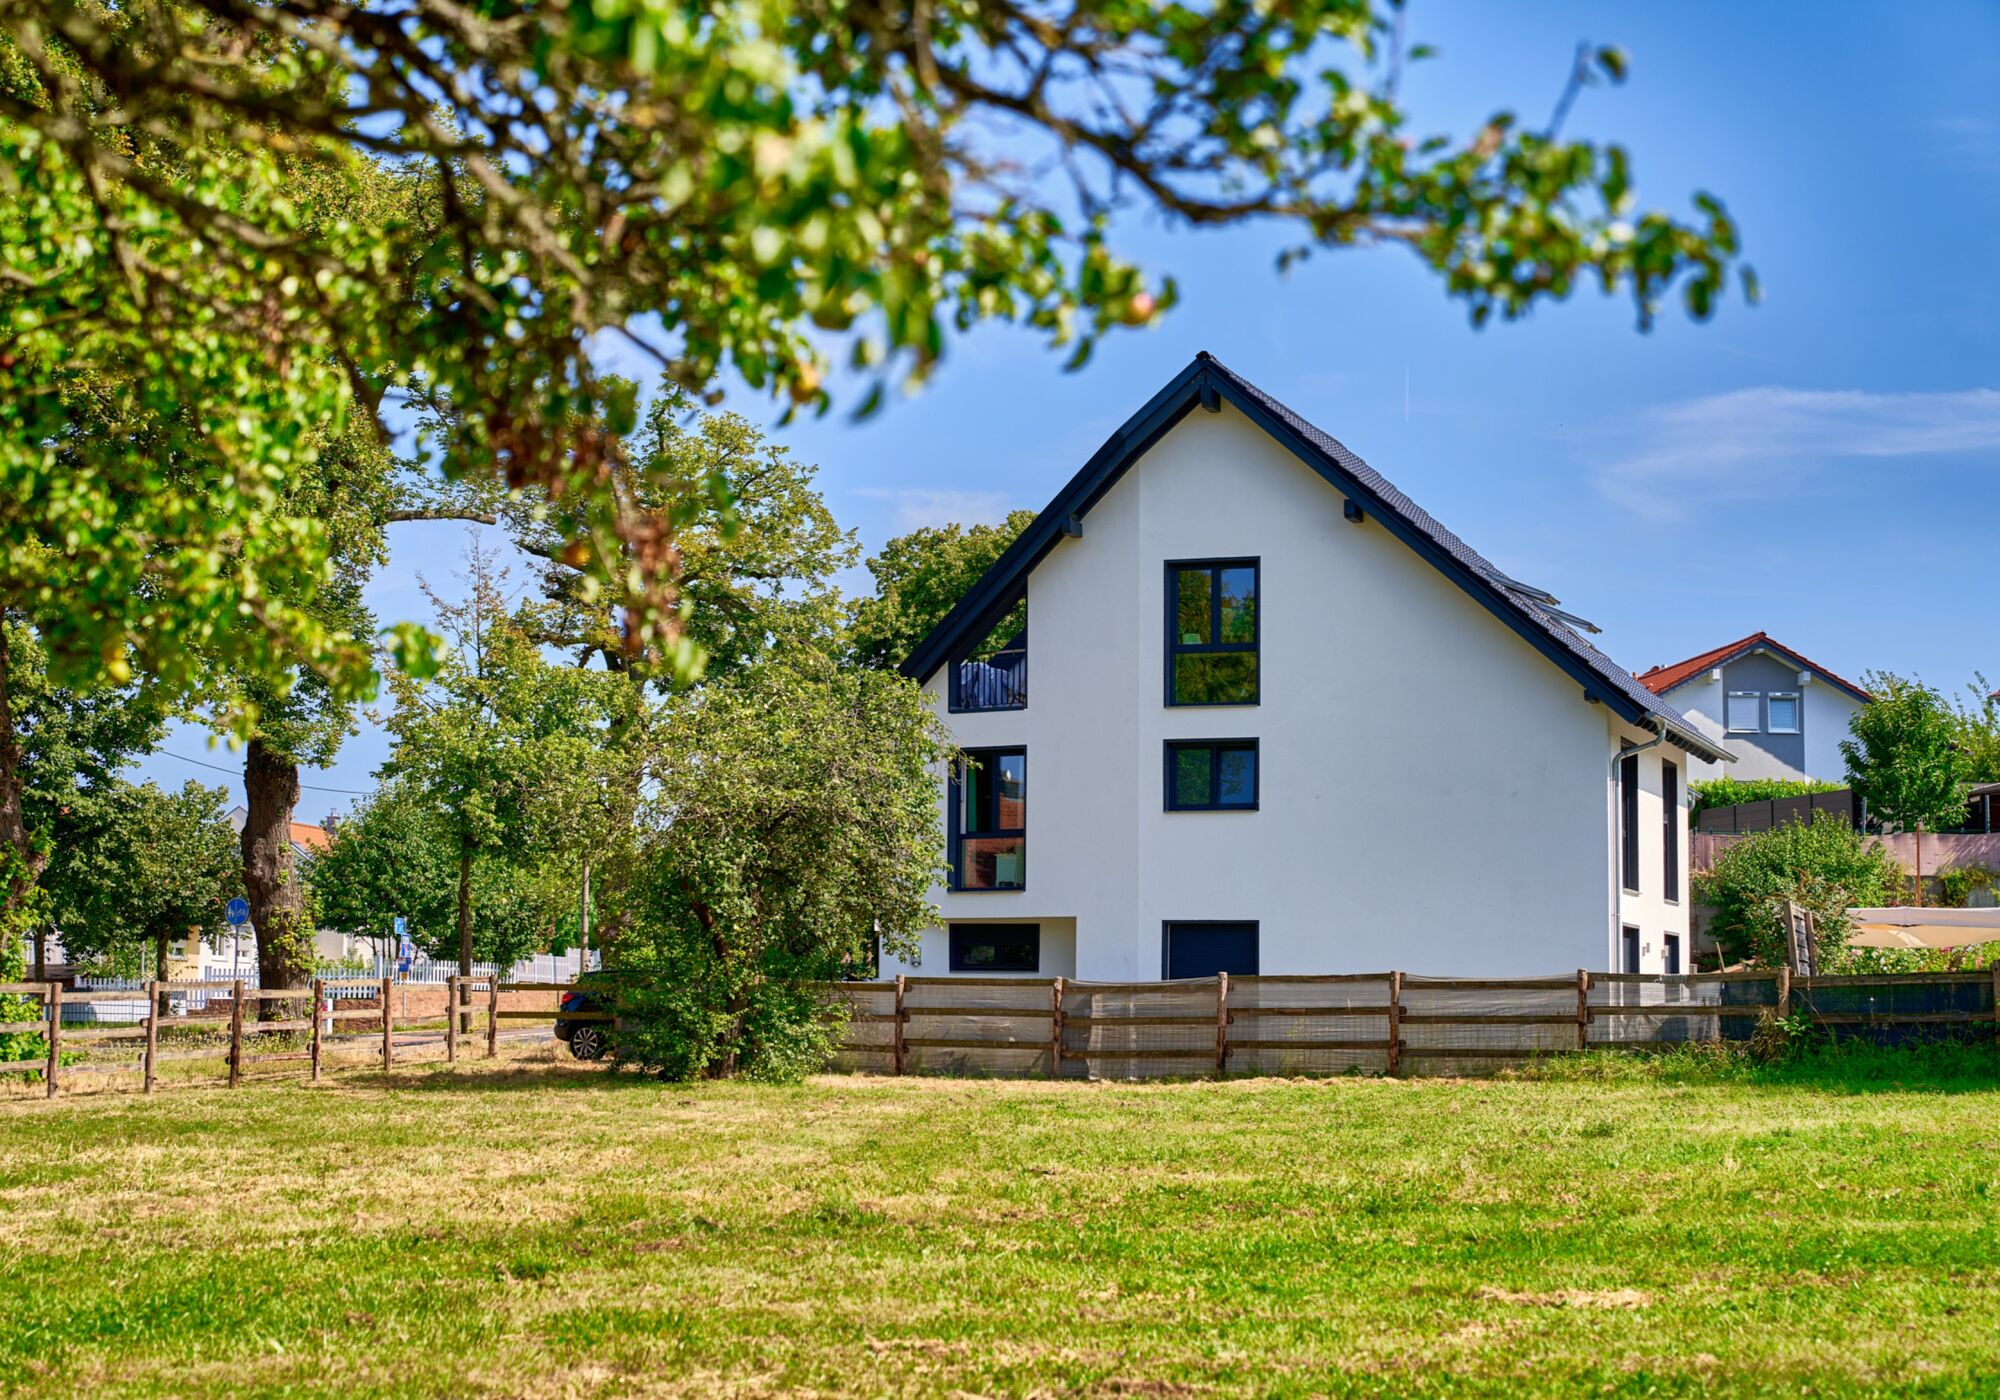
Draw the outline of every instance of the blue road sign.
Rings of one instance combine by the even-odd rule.
[[[227,922],[233,926],[242,926],[249,921],[250,907],[245,899],[238,897],[230,900],[226,907]]]

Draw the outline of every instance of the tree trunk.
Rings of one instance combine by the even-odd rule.
[[[37,851],[25,823],[20,765],[21,753],[11,705],[11,656],[4,624],[0,621],[0,858],[5,864],[4,903],[0,905],[0,937],[10,947],[16,938],[47,857]],[[39,964],[43,946],[37,942]]]
[[[169,953],[169,940],[165,932],[154,935],[154,964],[152,972],[153,979],[163,985],[168,981],[167,964]],[[169,1014],[168,994],[162,990],[158,999],[159,1004],[155,1010],[156,1016]]]
[[[471,877],[473,856],[469,848],[462,848],[460,857],[457,899],[458,966],[460,977],[468,978],[472,975],[473,945]],[[472,1013],[469,1009],[459,1012],[461,1033],[470,1031],[472,1024]],[[462,1005],[469,1006],[469,988],[461,983]],[[501,971],[496,968],[496,979]]]
[[[289,829],[300,794],[297,762],[269,748],[261,739],[252,739],[246,752],[244,773],[247,813],[241,840],[246,894],[255,935],[260,986],[268,990],[309,987],[314,968],[313,930],[306,926],[303,891],[296,874]],[[260,1019],[284,1019],[286,1008],[283,1002],[260,1003]]]
[[[45,925],[37,925],[32,938],[34,953],[32,980],[39,982],[46,980],[47,938],[47,929]]]

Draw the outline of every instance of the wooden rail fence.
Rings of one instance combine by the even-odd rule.
[[[1683,975],[1578,972],[1558,977],[1494,979],[1424,977],[1398,972],[1328,976],[1228,976],[1192,981],[1112,983],[1056,978],[901,977],[892,982],[827,983],[822,992],[845,1007],[848,1028],[835,1063],[843,1068],[896,1074],[938,1072],[1129,1078],[1206,1074],[1463,1073],[1470,1068],[1601,1046],[1633,1048],[1749,1038],[1759,1017],[1796,1015],[1841,1034],[1887,1042],[1988,1027],[2000,1035],[2000,968],[1972,972],[1795,977],[1786,969]]]
[[[221,1060],[223,1083],[238,1088],[246,1065],[301,1063],[309,1080],[319,1081],[334,1052],[364,1041],[370,1046],[364,1062],[387,1071],[396,1065],[398,1051],[436,1046],[435,1032],[411,1023],[438,1020],[438,1015],[398,1016],[393,995],[401,986],[392,978],[317,979],[307,988],[265,991],[234,981],[152,981],[142,989],[76,992],[53,982],[0,983],[0,995],[37,999],[40,1013],[34,1020],[0,1022],[0,1032],[33,1032],[44,1037],[44,1054],[31,1060],[0,1061],[0,1073],[41,1074],[47,1097],[55,1098],[69,1075],[136,1072],[146,1094],[156,1090],[159,1065],[176,1061]],[[483,1014],[485,1055],[497,1057],[499,1028],[502,1022],[551,1022],[559,1016],[559,996],[574,984],[553,982],[514,982],[454,976],[448,979],[443,1039],[446,1062],[456,1062],[473,1019]],[[228,996],[227,1045],[161,1050],[160,1029],[212,1031],[226,1029],[218,1020],[175,1017],[167,1010],[173,997],[194,991]],[[61,1009],[81,1003],[132,1002],[143,997],[148,1011],[141,1022],[104,1026],[64,1025]],[[69,1053],[96,1045],[139,1050],[137,1061],[65,1062]],[[556,1008],[501,1010],[502,993],[555,992]],[[279,1019],[246,1019],[245,1009],[267,1003],[301,1003],[301,1015]],[[351,1008],[329,995],[337,988],[374,990],[378,1006]],[[305,1047],[258,1051],[260,1036],[304,1033]],[[610,1012],[570,1012],[564,1020],[612,1021]]]
[[[1601,1046],[1633,1048],[1749,1038],[1759,1018],[1796,1016],[1839,1035],[1892,1043],[1915,1037],[2000,1035],[2000,967],[1979,971],[1857,976],[1795,976],[1785,969],[1674,976],[1589,972],[1514,980],[1430,977],[1396,972],[1318,976],[1245,976],[1169,982],[1094,982],[1063,978],[939,977],[820,984],[845,1021],[836,1067],[896,1074],[964,1072],[1089,1078],[1138,1078],[1236,1074],[1449,1073]],[[167,997],[187,990],[229,994],[224,1083],[239,1086],[247,1066],[296,1061],[316,1081],[336,1051],[366,1041],[365,1063],[389,1070],[412,1048],[436,1046],[436,1035],[395,1014],[393,979],[337,979],[290,991],[257,991],[237,982],[149,983],[143,1023],[108,1027],[64,1026],[61,1008],[76,1001],[135,1000],[134,991],[70,992],[53,983],[0,983],[0,993],[40,999],[39,1018],[0,1024],[0,1032],[39,1032],[47,1041],[41,1058],[0,1063],[0,1073],[40,1073],[51,1098],[73,1073],[137,1072],[150,1094],[162,1062],[218,1058],[216,1047],[161,1049],[162,1025],[213,1025],[167,1015]],[[502,994],[569,992],[574,984],[453,977],[443,1018],[445,1061],[457,1061],[482,1014],[486,1057],[496,1056],[502,1023],[555,1021],[618,1023],[614,1010],[501,1009]],[[64,1063],[69,1051],[98,1043],[140,1049],[138,1062]],[[378,1007],[343,1009],[326,993],[336,986],[377,988]],[[306,1014],[288,1019],[245,1019],[245,1007],[303,1001]],[[304,1032],[306,1043],[259,1051],[261,1036]]]

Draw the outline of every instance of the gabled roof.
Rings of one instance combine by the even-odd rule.
[[[1677,663],[1653,668],[1636,676],[1637,681],[1653,693],[1662,695],[1701,673],[1727,664],[1759,648],[1777,653],[1798,669],[1812,672],[1864,703],[1870,703],[1873,698],[1867,691],[1776,641],[1762,630],[1746,637]]]
[[[1148,449],[1198,406],[1218,410],[1224,399],[1363,509],[1365,518],[1378,523],[1437,568],[1518,635],[1579,682],[1588,697],[1605,704],[1627,722],[1662,733],[1679,746],[1710,760],[1727,761],[1731,757],[1570,627],[1545,593],[1515,582],[1465,544],[1337,441],[1203,351],[1109,438],[915,650],[900,670],[921,682],[992,629],[1019,598],[1029,572]]]

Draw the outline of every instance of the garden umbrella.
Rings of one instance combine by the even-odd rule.
[[[1847,912],[1853,931],[1846,943],[1851,947],[1925,949],[1957,948],[2000,940],[2000,909],[1946,909],[1915,907],[1887,907],[1879,908],[1851,908]]]

